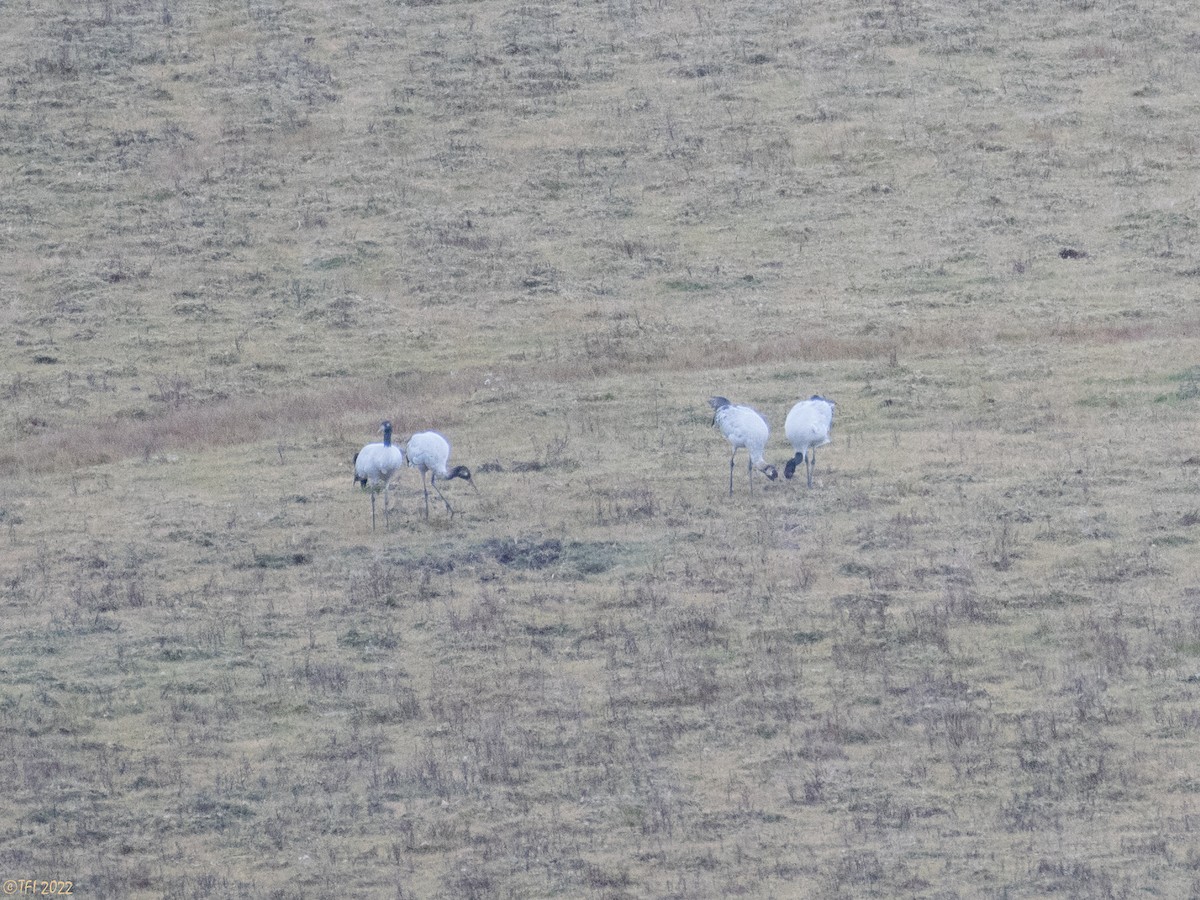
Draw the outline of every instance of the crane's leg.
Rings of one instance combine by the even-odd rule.
[[[436,475],[431,475],[431,483],[435,491],[446,507],[449,514],[452,519],[455,512],[438,487],[437,482]]]
[[[748,490],[752,495],[753,489],[753,458],[748,456]]]
[[[422,471],[422,477],[425,505],[425,516],[427,520],[429,517],[429,506],[428,489],[426,481],[426,472]]]
[[[807,484],[810,489],[813,485],[813,473],[815,469],[815,448],[810,448],[806,465]]]
[[[374,531],[376,527],[375,504],[375,492],[371,490],[370,496],[371,500],[372,520],[372,530]]]
[[[730,461],[730,470],[729,493],[732,498],[733,495],[734,468],[735,464],[736,448],[734,448]]]
[[[389,497],[390,485],[385,483],[383,490],[384,504],[385,528],[390,528],[390,516]]]

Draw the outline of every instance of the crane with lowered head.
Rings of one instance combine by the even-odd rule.
[[[808,488],[813,487],[813,473],[815,469],[815,448],[831,443],[831,431],[836,403],[819,395],[814,395],[809,399],[796,403],[788,413],[785,423],[785,433],[793,447],[796,455],[785,464],[784,471],[785,478],[791,480],[797,467],[801,462],[805,464]]]
[[[714,411],[713,424],[719,427],[731,445],[729,493],[732,497],[735,460],[737,449],[744,447],[748,454],[748,468],[749,490],[753,489],[753,471],[757,468],[770,480],[775,480],[778,474],[775,467],[765,462],[763,454],[769,437],[769,426],[763,417],[751,407],[732,404],[726,397],[711,397],[708,402]]]
[[[469,469],[461,464],[448,470],[450,445],[446,438],[437,432],[428,431],[415,434],[410,438],[407,447],[408,465],[416,468],[421,472],[425,501],[425,517],[429,518],[429,497],[426,482],[426,473],[430,475],[430,483],[452,517],[455,511],[446,499],[437,484],[439,480],[446,481],[458,478],[465,480],[477,491]]]

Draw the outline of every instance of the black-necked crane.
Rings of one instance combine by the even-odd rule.
[[[733,404],[725,397],[711,397],[708,402],[714,411],[713,424],[719,427],[732,446],[729,490],[732,497],[735,460],[737,449],[745,447],[748,453],[748,470],[749,488],[752,493],[754,468],[758,468],[770,481],[778,478],[775,467],[765,462],[763,454],[769,437],[769,426],[763,417],[751,407]]]
[[[794,457],[785,464],[784,477],[791,479],[798,465],[803,462],[806,468],[807,484],[810,489],[813,485],[813,474],[815,467],[815,449],[830,443],[835,403],[819,395],[814,395],[809,399],[796,403],[788,413],[785,423],[785,432],[795,451]]]
[[[355,483],[360,485],[370,493],[372,514],[372,529],[376,528],[375,505],[376,494],[384,493],[384,505],[385,525],[390,522],[389,489],[391,478],[404,466],[405,458],[402,449],[392,443],[392,423],[386,420],[381,423],[380,431],[383,435],[383,441],[368,444],[355,454],[353,462],[355,470]]]
[[[461,478],[469,483],[477,490],[469,470],[466,466],[459,465],[451,469],[447,468],[450,452],[450,444],[443,436],[435,432],[429,431],[416,434],[411,437],[407,446],[408,465],[416,468],[421,472],[425,501],[425,517],[429,518],[429,500],[425,474],[430,473],[430,483],[452,517],[455,512],[438,487],[438,480],[446,481],[456,478]]]

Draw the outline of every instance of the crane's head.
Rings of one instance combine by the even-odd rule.
[[[712,423],[714,425],[716,424],[717,414],[723,408],[731,405],[729,400],[727,398],[718,396],[709,398],[708,402],[714,411],[714,415]]]
[[[457,465],[447,474],[447,480],[457,478],[463,479],[472,485],[477,492],[477,488],[474,482],[471,474],[468,468],[462,465]]]
[[[760,469],[769,480],[773,481],[777,479],[778,475],[776,467],[770,464],[766,464]]]
[[[784,473],[785,478],[789,480],[793,478],[797,464],[796,458],[792,458],[785,464]]]

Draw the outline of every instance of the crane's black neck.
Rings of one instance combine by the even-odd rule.
[[[391,446],[392,430],[392,426],[390,422],[384,422],[382,427],[383,429],[383,446]]]

